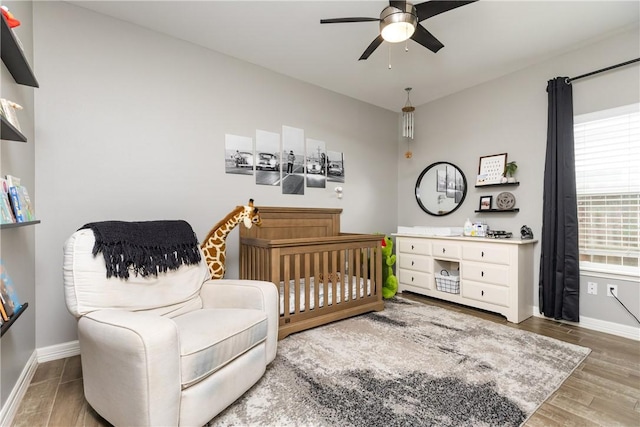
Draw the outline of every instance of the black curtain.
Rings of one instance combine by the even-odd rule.
[[[579,262],[578,233],[573,120],[572,88],[568,78],[558,77],[548,82],[548,123],[543,202],[543,216],[539,286],[539,301],[540,311],[544,316],[578,322],[579,318]]]

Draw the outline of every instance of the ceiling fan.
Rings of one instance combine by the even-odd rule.
[[[389,6],[383,9],[379,18],[363,17],[338,18],[330,19],[321,19],[320,24],[379,21],[380,33],[367,48],[358,60],[366,60],[383,41],[395,43],[404,41],[410,38],[435,53],[445,46],[419,23],[423,20],[473,2],[478,0],[464,1],[431,0],[415,5],[406,1],[389,1]]]

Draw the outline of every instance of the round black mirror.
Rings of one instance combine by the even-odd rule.
[[[418,177],[415,188],[415,195],[420,208],[430,215],[439,216],[447,215],[453,212],[460,207],[466,197],[467,185],[466,177],[458,167],[448,162],[436,162],[425,168]]]

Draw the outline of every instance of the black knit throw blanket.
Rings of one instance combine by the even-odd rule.
[[[97,222],[84,225],[81,229],[90,229],[94,231],[95,241],[93,252],[94,257],[101,251],[105,260],[108,278],[113,276],[128,279],[130,269],[144,277],[178,269],[183,264],[188,265],[197,264],[201,259],[197,238],[191,226],[187,222],[179,220],[172,221],[156,221],[134,222],[113,221]]]

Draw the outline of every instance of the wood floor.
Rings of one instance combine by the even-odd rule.
[[[546,426],[640,426],[640,342],[540,318],[533,317],[517,325],[507,322],[502,316],[416,295],[404,293],[403,296],[428,304],[447,308],[492,321],[590,348],[592,352],[564,383],[535,413],[524,425],[529,427]],[[41,364],[37,369],[12,425],[17,427],[54,426],[58,427],[87,426],[111,426],[92,410],[83,397],[80,355]]]

